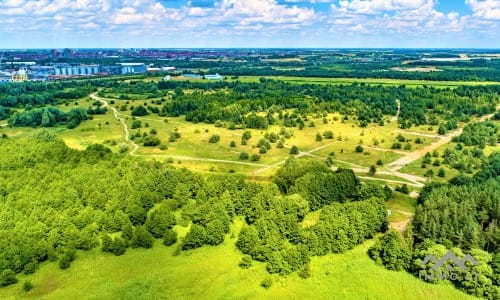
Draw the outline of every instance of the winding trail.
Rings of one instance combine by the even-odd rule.
[[[423,187],[427,179],[420,176],[399,172],[399,170],[408,164],[422,157],[428,152],[432,151],[451,141],[453,137],[460,135],[463,130],[463,126],[443,136],[400,130],[396,130],[396,132],[432,138],[438,138],[438,140],[418,150],[411,152],[406,152],[376,147],[365,146],[366,148],[386,152],[390,151],[404,156],[388,164],[388,170],[383,170],[377,171],[377,174],[384,175],[390,175],[407,180],[409,182],[364,176],[358,176],[359,178],[367,180],[373,180],[399,184],[405,184],[416,187]],[[93,93],[89,97],[102,103],[104,107],[111,109],[115,118],[122,124],[125,134],[125,142],[132,144],[133,149],[128,153],[133,156],[171,158],[181,160],[198,161],[224,163],[263,167],[253,172],[254,175],[262,173],[270,169],[276,168],[285,163],[287,159],[283,160],[271,165],[256,163],[217,159],[194,157],[178,155],[146,154],[136,154],[140,147],[134,141],[130,139],[130,133],[125,120],[115,108],[109,105],[107,101]],[[335,143],[336,142],[332,142],[307,151],[300,151],[295,157],[311,156],[316,158],[325,159],[325,157],[312,154]],[[350,162],[333,159],[333,161],[352,166],[353,171],[357,173],[367,173],[370,169]],[[481,117],[478,121],[480,122],[490,118],[500,109],[500,104],[494,113]],[[400,112],[401,102],[397,99],[398,110],[394,118],[397,122]],[[137,118],[141,119],[155,121],[159,120],[140,117]],[[396,227],[405,228],[408,221],[406,223]],[[185,123],[173,121],[174,123],[185,124]],[[9,124],[1,124],[1,128]],[[285,145],[286,149],[291,147]],[[335,170],[336,166],[331,168]]]
[[[323,157],[316,155],[312,154],[312,153],[323,149],[331,145],[336,142],[332,142],[315,148],[305,152],[303,151],[299,151],[299,153],[295,157],[309,156],[323,159]],[[259,174],[264,172],[270,169],[275,168],[285,163],[287,159],[284,160],[279,162],[272,165],[270,165],[262,169],[254,171],[253,174]],[[285,145],[284,147],[288,149],[292,147]]]
[[[401,103],[399,99],[396,99],[397,109],[396,115],[394,116],[392,120],[397,122],[399,118],[400,113]]]
[[[139,148],[139,147],[135,142],[130,139],[130,134],[126,123],[124,119],[120,117],[118,112],[116,108],[109,106],[108,102],[102,98],[99,97],[94,93],[89,96],[93,99],[102,102],[104,107],[109,108],[111,109],[113,113],[115,118],[122,124],[125,132],[125,141],[131,144],[132,144],[133,148],[129,153],[131,155],[135,155],[135,153]]]
[[[211,162],[226,163],[243,165],[264,167],[268,167],[270,165],[256,163],[244,162],[216,159],[204,158],[192,157],[188,156],[170,155],[144,154],[135,154],[139,147],[140,146],[130,139],[130,133],[127,125],[124,119],[120,115],[116,108],[110,106],[106,100],[97,96],[95,93],[94,93],[89,96],[93,99],[102,102],[104,107],[111,109],[115,117],[123,126],[125,134],[125,141],[133,145],[133,149],[128,153],[133,156],[148,157],[157,157],[179,159],[183,160],[198,161]]]

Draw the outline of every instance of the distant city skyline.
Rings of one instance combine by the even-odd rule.
[[[233,48],[500,48],[500,0],[289,0],[159,0],[38,0],[34,1],[18,0],[0,0],[0,48]]]

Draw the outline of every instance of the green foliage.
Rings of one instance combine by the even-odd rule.
[[[148,231],[156,238],[162,238],[165,233],[167,229],[171,229],[176,223],[175,215],[163,206],[158,209],[153,210],[149,215],[145,224]]]
[[[150,136],[146,136],[144,139],[143,145],[146,146],[156,146],[160,145],[161,141],[160,140],[157,136],[149,135]]]
[[[261,286],[266,289],[269,289],[272,285],[272,280],[271,278],[267,278],[265,279],[261,282]]]
[[[152,248],[154,239],[152,234],[143,226],[139,226],[134,229],[134,231],[133,236],[130,242],[131,247],[138,248]]]
[[[28,280],[23,283],[23,287],[22,288],[24,292],[28,292],[32,290],[34,286],[33,285],[31,282],[31,281]]]
[[[132,116],[145,116],[149,114],[144,106],[140,105],[135,107],[134,108],[132,111]]]
[[[131,125],[131,129],[137,129],[142,127],[142,124],[140,120],[133,120]]]
[[[239,159],[242,160],[246,160],[250,157],[249,156],[247,152],[241,152],[239,156]]]
[[[413,224],[415,237],[419,240],[431,239],[439,243],[457,246],[461,248],[482,248],[488,251],[496,252],[500,251],[500,237],[494,224],[500,219],[497,208],[500,201],[498,189],[500,183],[499,179],[491,179],[483,183],[476,183],[472,182],[458,186],[443,186],[433,189],[430,193],[426,194],[421,205],[417,207]]]
[[[376,166],[372,165],[371,165],[369,169],[369,173],[371,176],[375,175],[375,174],[377,170],[376,171]]]
[[[394,270],[399,271],[409,269],[411,257],[411,252],[399,232],[394,230],[388,230],[375,244],[375,245],[368,250],[369,256],[378,263],[390,270]]]
[[[76,257],[76,251],[73,249],[69,249],[62,255],[59,261],[59,265],[60,269],[65,269],[69,268],[71,263]]]
[[[209,139],[209,143],[218,143],[220,140],[220,136],[217,134],[212,135]]]
[[[5,269],[7,270],[3,270],[0,274],[0,286],[6,286],[17,283],[18,281],[16,277],[15,276],[15,272],[9,269]]]
[[[248,269],[252,264],[252,260],[251,256],[247,255],[244,255],[239,264],[240,267],[244,269]]]
[[[163,238],[163,243],[165,246],[169,246],[174,245],[177,241],[177,233],[171,229],[169,229],[165,231]]]
[[[295,155],[299,153],[299,148],[297,146],[293,145],[290,150],[290,154],[293,155]]]
[[[117,256],[123,255],[126,251],[127,247],[125,240],[120,237],[115,237],[112,241],[109,248],[109,251]]]
[[[182,247],[183,250],[187,250],[196,248],[200,247],[205,243],[206,239],[206,233],[204,227],[201,226],[196,224],[193,224],[190,230],[186,235],[183,242]]]
[[[76,127],[83,121],[88,119],[87,111],[82,108],[77,108],[71,109],[67,114],[54,107],[42,107],[14,114],[9,118],[8,123],[10,127],[51,127],[63,124],[71,129]]]

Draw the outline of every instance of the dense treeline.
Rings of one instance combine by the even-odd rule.
[[[88,119],[88,112],[90,111],[82,108],[74,108],[66,113],[54,107],[49,106],[40,108],[31,109],[20,113],[16,113],[9,118],[8,123],[9,127],[20,127],[24,126],[29,127],[51,127],[63,124],[64,125],[71,129],[76,127],[83,121]],[[100,109],[96,110],[89,109],[92,114],[100,113]]]
[[[295,70],[293,64],[288,70],[285,68],[279,69],[267,64],[261,67],[236,66],[218,67],[212,66],[207,73],[220,73],[229,76],[291,76],[314,77],[337,78],[387,78],[396,79],[419,80],[458,81],[500,81],[500,76],[498,69],[498,62],[486,68],[477,69],[473,68],[469,69],[466,67],[459,69],[449,69],[439,72],[408,72],[391,70],[391,68],[400,66],[399,64],[361,63],[356,64],[349,62],[345,65],[318,67],[310,66],[306,67],[301,70]],[[432,65],[426,61],[425,66]]]
[[[398,270],[407,270],[420,278],[432,282],[447,280],[460,289],[475,296],[491,299],[500,299],[500,230],[499,226],[500,214],[500,152],[494,152],[484,163],[482,169],[472,177],[460,175],[450,180],[449,184],[432,183],[424,188],[418,200],[418,204],[413,222],[402,238],[398,232],[390,232],[383,236],[369,251],[370,256],[377,262],[389,269]],[[465,271],[452,263],[448,262],[436,269],[432,269],[437,260],[423,265],[423,260],[430,254],[439,259],[445,255],[449,250],[460,260],[466,259],[466,255],[470,255],[478,264],[467,263]],[[483,131],[491,126],[487,122],[470,126],[468,131],[461,136],[467,139],[470,132]]]
[[[428,124],[434,126],[440,126],[442,133],[457,128],[457,122],[470,120],[471,116],[480,116],[495,111],[500,86],[462,87],[455,89],[438,89],[431,87],[408,89],[403,86],[395,87],[371,86],[362,84],[340,85],[295,84],[261,78],[260,83],[222,82],[209,83],[168,81],[158,83],[158,89],[175,91],[172,100],[165,103],[159,115],[179,116],[185,115],[187,121],[213,123],[219,120],[250,127],[256,126],[254,122],[246,122],[252,113],[265,112],[275,113],[285,109],[294,109],[299,113],[311,113],[338,112],[342,114],[355,116],[363,127],[371,122],[380,123],[383,115],[395,115],[397,108],[396,100],[402,101],[399,121],[401,128],[408,128],[414,125]],[[189,94],[183,91],[190,90]]]

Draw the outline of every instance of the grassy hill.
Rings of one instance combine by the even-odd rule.
[[[129,249],[124,256],[119,257],[103,253],[96,249],[86,252],[78,252],[79,257],[68,270],[60,270],[56,263],[46,263],[32,276],[19,275],[20,283],[0,289],[0,299],[195,299],[455,299],[474,299],[449,285],[443,284],[434,285],[425,283],[405,272],[388,271],[377,265],[367,256],[366,251],[374,242],[369,241],[344,254],[331,254],[321,257],[314,257],[311,262],[311,277],[303,280],[296,274],[286,277],[274,276],[267,273],[263,264],[255,263],[247,271],[237,266],[243,255],[234,248],[235,238],[226,237],[225,243],[216,247],[205,246],[199,249],[174,255],[177,246],[166,247],[158,243],[151,249]],[[22,292],[22,282],[29,280],[34,284],[34,289],[28,293]],[[268,290],[259,285],[266,278],[272,279],[273,284]],[[176,231],[185,231],[184,227],[176,227]]]

